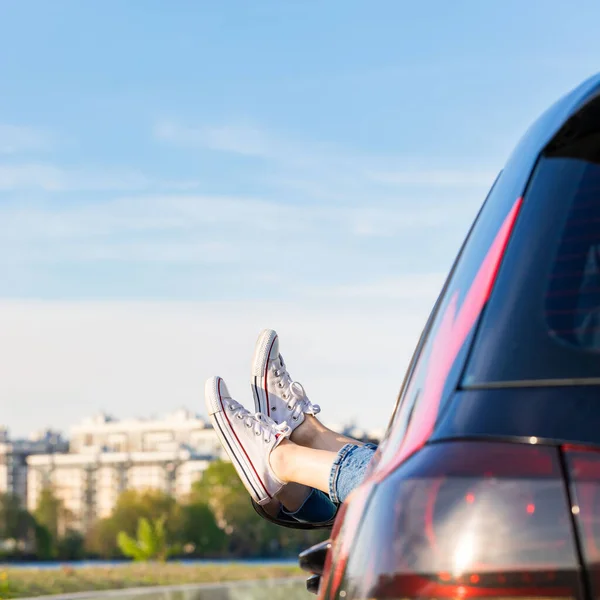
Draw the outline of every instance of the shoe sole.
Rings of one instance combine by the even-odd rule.
[[[260,334],[256,344],[252,362],[252,380],[251,385],[253,393],[256,411],[271,417],[266,377],[267,377],[268,360],[273,344],[278,336],[276,332],[270,329],[266,329]]]
[[[254,501],[260,505],[268,503],[273,497],[268,492],[266,486],[260,478],[252,462],[244,449],[232,427],[224,408],[220,389],[222,378],[218,377],[213,377],[205,383],[205,398],[209,416],[220,442],[230,458],[238,474]]]

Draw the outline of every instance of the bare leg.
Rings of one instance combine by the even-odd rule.
[[[278,457],[271,456],[271,464],[279,478],[288,483],[277,496],[278,501],[289,511],[293,512],[301,507],[312,487],[319,489],[325,493],[329,493],[329,476],[333,462],[341,448],[350,443],[362,446],[361,442],[335,432],[327,428],[312,415],[306,415],[302,424],[295,429],[290,438],[293,443],[283,442],[274,452]],[[279,510],[279,503],[274,501],[264,508],[271,514],[277,514]],[[283,453],[278,452],[279,448],[285,448]],[[308,458],[314,462],[303,462]],[[283,471],[284,476],[279,472],[278,468]],[[304,450],[310,451],[305,455]],[[315,485],[316,480],[320,485]]]
[[[332,465],[338,454],[338,450],[328,450],[305,447],[284,439],[272,452],[270,458],[270,464],[277,477],[285,482],[293,482],[321,490],[325,493],[329,493],[329,481]]]
[[[266,504],[262,505],[262,509],[269,515],[272,517],[277,517],[281,506],[281,502],[276,498],[274,498]]]
[[[278,494],[269,503],[262,506],[263,510],[272,517],[276,517],[279,513],[282,504],[288,512],[296,512],[303,504],[311,490],[310,488],[300,484],[291,482],[286,484]]]
[[[321,491],[328,492],[328,478],[332,463],[340,449],[349,443],[362,446],[361,442],[337,433],[327,428],[312,415],[306,415],[303,423],[294,430],[290,439],[298,446],[327,452],[327,458],[329,462],[326,487],[318,487]],[[280,502],[290,513],[298,510],[303,504],[311,490],[312,484],[296,478],[303,475],[297,473],[290,476],[287,483],[277,496],[278,503],[276,500],[263,507],[273,516],[278,515]]]
[[[363,446],[362,442],[353,439],[337,433],[327,428],[313,416],[306,414],[304,420],[293,432],[290,439],[297,445],[312,449],[329,451],[337,453],[343,447],[349,443]]]
[[[278,496],[284,506],[291,511],[298,510],[311,488],[316,488],[328,494],[331,468],[339,450],[348,444],[364,445],[359,441],[332,431],[321,423],[313,415],[306,415],[302,424],[295,429],[290,438],[292,442],[284,441],[271,453],[270,462],[276,474],[281,480],[287,483]]]
[[[290,482],[277,494],[277,498],[289,512],[296,512],[302,505],[311,491],[309,487],[298,483]]]

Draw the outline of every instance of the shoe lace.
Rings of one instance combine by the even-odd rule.
[[[311,402],[307,396],[304,387],[300,382],[293,380],[286,368],[283,358],[280,354],[278,360],[274,362],[273,369],[274,375],[279,379],[278,386],[283,390],[281,396],[287,403],[287,407],[291,412],[292,418],[294,421],[298,419],[302,413],[316,416],[321,410],[320,406]]]
[[[273,437],[277,437],[281,436],[288,437],[291,432],[291,428],[285,422],[280,424],[276,423],[273,419],[261,413],[252,413],[235,401],[230,401],[229,406],[230,412],[233,417],[241,420],[248,429],[252,429],[256,436],[262,435],[265,443],[269,443]]]

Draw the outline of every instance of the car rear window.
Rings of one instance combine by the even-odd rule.
[[[569,161],[576,164],[564,165],[573,171],[579,179],[576,185],[551,272],[545,297],[545,315],[551,334],[561,341],[573,346],[598,351],[600,348],[600,166],[595,164],[583,164],[579,161]]]
[[[463,383],[466,387],[494,382],[518,385],[593,383],[600,382],[600,135],[594,134],[546,151],[539,160],[525,195],[523,207],[505,256],[493,293],[483,317],[466,371]]]

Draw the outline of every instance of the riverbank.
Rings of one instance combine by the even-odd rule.
[[[301,576],[301,570],[295,565],[276,565],[233,563],[214,563],[195,566],[173,563],[161,564],[150,563],[146,564],[129,564],[116,566],[72,568],[66,565],[60,569],[48,570],[21,569],[17,566],[4,567],[0,566],[0,600],[19,598],[90,591],[202,583],[265,579],[278,579]]]

